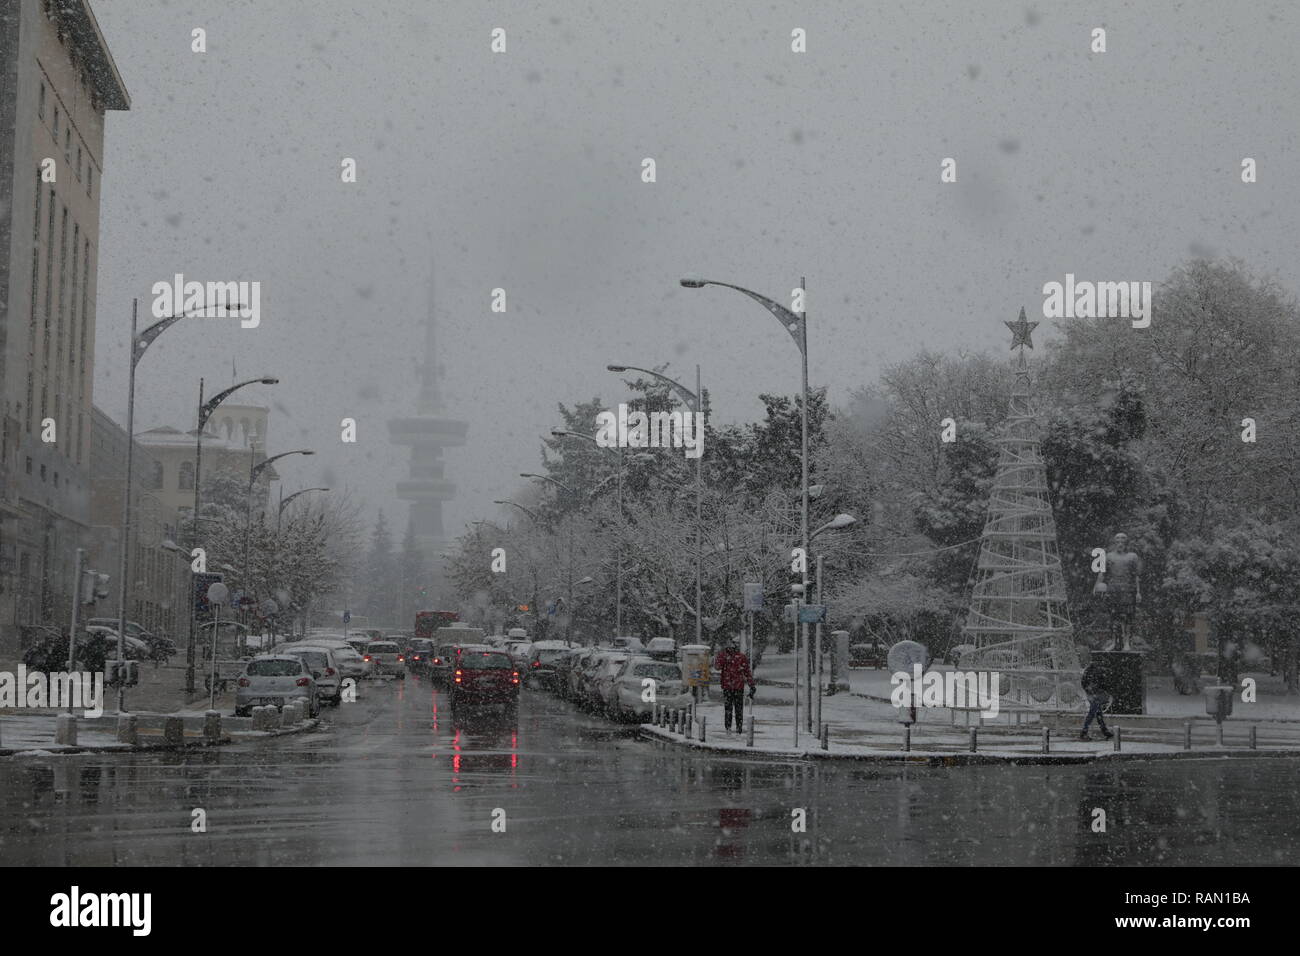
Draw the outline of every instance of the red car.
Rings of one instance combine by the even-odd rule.
[[[506,652],[484,646],[466,646],[461,649],[452,672],[449,688],[450,703],[453,709],[465,704],[504,704],[507,710],[514,710],[518,705],[521,683],[520,674]]]

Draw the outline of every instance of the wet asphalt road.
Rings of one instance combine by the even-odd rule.
[[[1108,767],[907,767],[835,762],[769,764],[689,753],[635,738],[635,731],[586,714],[542,692],[525,691],[516,723],[490,708],[469,713],[454,726],[442,693],[415,678],[362,685],[360,701],[325,711],[326,727],[317,732],[182,755],[88,756],[0,759],[0,865],[337,865],[646,864],[1159,865],[1288,864],[1300,855],[1300,760],[1275,758],[1136,762]],[[207,832],[191,832],[194,808],[207,812]],[[1107,810],[1107,832],[1092,832],[1096,807]],[[792,831],[792,810],[806,811],[806,833]]]

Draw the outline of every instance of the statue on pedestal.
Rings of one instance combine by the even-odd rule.
[[[1141,600],[1140,581],[1142,566],[1140,557],[1129,548],[1127,534],[1118,533],[1114,536],[1112,547],[1106,554],[1104,569],[1100,573],[1093,593],[1104,594],[1110,620],[1111,650],[1131,651],[1130,643],[1137,607]]]

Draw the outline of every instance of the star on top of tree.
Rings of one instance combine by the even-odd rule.
[[[1004,321],[1005,325],[1013,332],[1013,341],[1010,349],[1027,346],[1032,349],[1031,333],[1039,323],[1027,321],[1025,310],[1022,305],[1017,322]]]

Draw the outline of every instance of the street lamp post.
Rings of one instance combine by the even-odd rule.
[[[119,572],[118,653],[118,713],[123,712],[125,695],[124,667],[125,661],[125,629],[127,614],[131,512],[131,492],[133,472],[133,449],[134,407],[136,368],[149,346],[170,326],[191,314],[186,311],[162,318],[142,331],[138,331],[138,298],[133,298],[131,325],[126,433],[126,460],[123,484],[122,531],[120,542]],[[243,308],[241,303],[225,306],[226,310]],[[205,311],[210,307],[205,303],[199,310]]]
[[[623,447],[620,443],[617,449],[618,462],[616,472],[618,527],[616,545],[616,629],[615,636],[622,636],[622,597],[623,593],[622,538],[624,512],[623,507],[623,482],[624,454]],[[563,429],[552,429],[551,434],[555,437],[574,437],[586,439],[601,447],[595,436]]]
[[[695,577],[696,595],[695,618],[696,644],[702,644],[702,454],[695,458],[696,524],[696,573]],[[610,372],[637,371],[651,376],[665,383],[681,397],[689,410],[694,413],[702,413],[703,409],[700,375],[700,366],[696,364],[696,391],[692,392],[671,378],[655,371],[631,366],[613,365],[606,366]],[[702,441],[702,436],[696,435],[698,441]]]
[[[201,463],[202,439],[207,423],[211,416],[224,400],[239,389],[252,384],[275,385],[280,381],[276,378],[266,377],[246,381],[233,385],[204,402],[204,379],[200,378],[196,439],[196,453],[194,473],[194,503],[191,526],[191,551],[198,546],[201,492]],[[191,593],[189,597],[190,623],[186,659],[186,695],[195,694],[196,630],[197,595]]]
[[[535,563],[530,562],[533,585],[532,595],[530,603],[534,618],[534,627],[533,632],[535,640],[540,626],[540,616],[538,608],[538,583]],[[492,502],[498,505],[507,505],[515,507],[528,515],[534,524],[541,523],[538,515],[530,509],[512,500],[506,499],[497,499]]]
[[[820,736],[822,719],[822,684],[821,680],[823,663],[822,636],[822,620],[815,624],[815,673],[816,699],[815,722],[818,734]],[[810,543],[825,531],[842,529],[856,523],[857,519],[852,515],[845,513],[839,513],[829,522],[814,531],[809,538]],[[823,555],[819,552],[817,557],[816,572],[816,589],[815,604],[823,605],[822,588]],[[812,700],[810,696],[808,703],[811,718]]]
[[[246,529],[244,539],[243,570],[241,574],[241,591],[247,593],[250,589],[250,556],[252,493],[258,475],[277,460],[294,455],[310,456],[316,453],[311,449],[301,449],[285,452],[266,458],[262,461],[254,464],[257,444],[253,443],[251,451],[250,464],[250,474],[246,497]]]
[[[569,515],[569,523],[567,574],[568,579],[569,605],[572,601],[574,549],[574,523],[573,516]],[[569,486],[549,476],[532,473],[520,473],[520,477],[546,481],[558,487],[572,498],[576,499],[576,495]],[[571,645],[572,609],[570,605],[566,609],[566,620],[565,637],[566,645]]]
[[[695,277],[684,277],[679,281],[682,286],[688,288],[701,288],[707,285],[714,285],[733,289],[757,301],[779,320],[793,339],[801,354],[801,533],[803,556],[802,583],[806,592],[808,581],[807,559],[809,543],[808,524],[809,502],[808,467],[808,365],[806,316],[806,277],[801,277],[800,290],[805,293],[803,307],[798,314],[769,298],[734,284]],[[808,646],[807,624],[802,626],[802,638],[806,650]],[[807,691],[811,694],[811,674]]]

